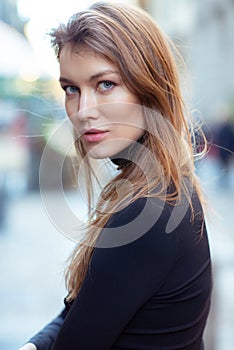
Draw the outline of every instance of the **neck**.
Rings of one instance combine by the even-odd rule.
[[[120,170],[129,166],[130,165],[131,165],[134,154],[136,154],[139,144],[142,144],[144,139],[144,135],[136,141],[132,142],[128,147],[122,150],[118,153],[110,158],[111,162],[118,166],[118,168],[116,169]]]

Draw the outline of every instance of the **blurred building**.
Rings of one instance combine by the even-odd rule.
[[[179,0],[175,1],[171,0],[149,0],[143,2],[147,4],[147,8],[166,32],[181,46],[181,50],[185,58],[190,71],[193,101],[192,105],[201,111],[205,118],[212,118],[217,115],[216,111],[222,106],[233,107],[234,102],[234,79],[232,74],[234,58],[234,0]]]

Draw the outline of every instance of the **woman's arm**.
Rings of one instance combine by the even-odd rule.
[[[39,332],[35,335],[22,347],[18,350],[50,350],[52,346],[55,341],[64,321],[67,311],[65,308],[62,312]]]
[[[18,350],[37,350],[37,346],[36,348],[35,344],[31,343],[28,343],[26,344],[22,347]]]

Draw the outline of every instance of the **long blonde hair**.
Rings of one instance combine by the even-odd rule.
[[[191,133],[191,126],[188,122],[179,84],[178,69],[175,58],[177,51],[170,40],[160,29],[150,16],[142,10],[134,7],[101,2],[93,5],[87,10],[74,15],[66,25],[61,25],[51,33],[52,40],[58,59],[63,46],[70,43],[76,53],[84,46],[105,57],[116,65],[127,88],[139,98],[145,114],[146,126],[146,131],[141,141],[141,146],[138,152],[131,153],[131,161],[121,168],[121,172],[106,185],[102,192],[90,222],[90,227],[84,240],[76,248],[71,257],[66,276],[66,280],[69,293],[68,300],[73,300],[77,295],[83,283],[95,244],[102,229],[106,224],[114,211],[125,206],[141,197],[166,197],[166,201],[179,201],[183,192],[191,203],[190,193],[186,185],[185,178],[189,180],[196,192],[200,193],[198,184],[194,172],[194,150]],[[91,186],[92,173],[82,143],[78,138],[75,142],[78,156],[85,159],[87,172],[87,186]],[[134,195],[130,196],[118,192],[117,187],[127,179],[132,183]],[[144,151],[148,149],[153,157],[150,162]],[[167,192],[168,187],[173,184],[172,191]]]

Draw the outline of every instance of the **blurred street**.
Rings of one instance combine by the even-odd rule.
[[[42,205],[40,194],[36,193],[12,199],[9,203],[7,210],[8,215],[4,230],[0,233],[0,250],[1,262],[0,283],[1,287],[0,292],[0,305],[1,309],[0,326],[0,349],[5,350],[18,349],[19,345],[23,343],[37,330],[58,313],[62,306],[63,297],[65,296],[65,292],[63,278],[64,263],[71,249],[72,243],[66,238],[59,233],[50,221]]]
[[[0,235],[0,255],[1,259],[0,284],[0,307],[1,311],[0,328],[0,350],[13,350],[17,348],[55,316],[62,307],[63,298],[66,294],[64,286],[63,273],[65,261],[75,244],[63,236],[54,226],[47,215],[42,203],[40,194],[36,192],[29,194],[19,194],[10,198],[7,209],[7,219]],[[208,193],[209,206],[208,221],[209,232],[214,268],[214,283],[213,304],[206,336],[206,350],[232,350],[234,341],[233,327],[234,323],[234,237],[232,220],[234,199],[234,170],[230,176],[229,189],[221,188],[222,172],[217,172],[216,165],[211,160],[207,160],[199,168],[203,183]],[[80,199],[76,192],[68,194],[71,206],[76,202],[76,207],[80,212]],[[54,205],[57,206],[56,194],[54,194]]]

